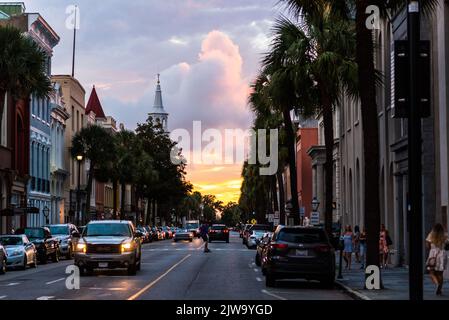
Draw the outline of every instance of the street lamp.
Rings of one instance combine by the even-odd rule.
[[[48,220],[49,215],[49,211],[50,211],[48,207],[46,205],[43,210],[43,213],[46,220],[46,223],[48,226],[49,222],[49,218]]]
[[[78,168],[77,195],[77,213],[76,222],[79,227],[80,223],[81,211],[81,206],[80,201],[81,203],[80,194],[80,186],[81,168],[81,163],[83,160],[83,154],[82,156],[81,154],[76,156],[76,159],[78,163]]]

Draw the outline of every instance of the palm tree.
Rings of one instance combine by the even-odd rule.
[[[83,157],[88,159],[90,163],[88,175],[88,179],[86,191],[87,195],[86,196],[87,218],[89,218],[92,187],[93,180],[96,170],[100,169],[107,160],[108,162],[115,153],[114,137],[105,129],[97,125],[92,125],[82,129],[73,138],[71,152],[72,156],[83,155]]]
[[[24,100],[28,108],[30,95],[33,94],[39,98],[46,98],[53,90],[50,79],[46,73],[45,64],[47,58],[45,54],[34,41],[23,35],[20,31],[13,27],[8,26],[4,27],[0,27],[0,124],[1,126],[4,107],[5,96],[8,92],[11,94],[14,107],[18,100]]]
[[[326,230],[330,233],[332,229],[333,175],[333,153],[334,143],[333,108],[342,92],[346,91],[353,95],[356,81],[355,76],[357,69],[354,59],[355,40],[353,30],[349,23],[334,19],[329,7],[321,12],[318,25],[303,23],[299,26],[288,19],[284,17],[279,18],[274,25],[274,39],[271,51],[264,60],[265,69],[271,76],[269,87],[270,95],[273,102],[278,101],[278,105],[284,105],[283,110],[289,148],[289,161],[291,170],[294,158],[290,155],[294,150],[294,133],[291,129],[290,108],[297,110],[305,117],[310,116],[315,111],[322,113],[324,122],[326,153],[325,176],[325,193],[326,197],[325,210],[325,220]],[[296,178],[296,170],[290,174]],[[295,190],[292,186],[292,194],[296,195]],[[297,196],[291,199],[297,201]],[[291,205],[295,205],[293,200]]]

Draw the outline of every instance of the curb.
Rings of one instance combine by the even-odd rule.
[[[356,300],[372,300],[372,299],[349,287],[341,282],[337,280],[336,279],[335,283],[337,286],[350,296]]]

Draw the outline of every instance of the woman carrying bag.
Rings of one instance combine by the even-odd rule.
[[[430,248],[429,256],[426,262],[426,267],[430,274],[431,278],[433,282],[436,286],[436,295],[442,295],[442,288],[444,280],[443,275],[444,271],[447,266],[447,256],[446,251],[448,242],[448,238],[441,223],[439,223],[434,226],[432,230],[426,239],[427,246]]]

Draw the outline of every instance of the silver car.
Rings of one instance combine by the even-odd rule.
[[[252,230],[250,234],[247,239],[247,247],[250,248],[256,248],[258,243],[264,236],[267,232],[266,230]]]
[[[71,224],[57,224],[53,225],[47,225],[53,237],[59,239],[59,245],[60,255],[64,257],[69,260],[73,258],[73,253],[79,239],[79,233],[75,225]]]
[[[5,248],[7,255],[6,267],[11,268],[19,268],[23,270],[28,266],[35,268],[37,265],[37,252],[34,244],[30,242],[26,235],[0,235],[0,244]]]
[[[194,237],[193,232],[190,231],[186,229],[176,229],[176,231],[174,237],[174,242],[176,242],[182,240],[187,240],[190,242],[192,242]]]

